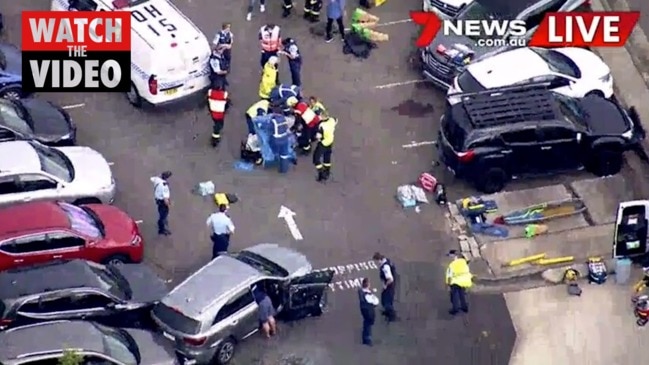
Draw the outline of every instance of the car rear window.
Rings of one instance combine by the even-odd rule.
[[[181,312],[162,303],[158,303],[153,309],[153,315],[167,326],[172,329],[179,332],[192,335],[200,333],[200,322],[186,316]]]
[[[458,85],[462,92],[470,93],[479,92],[486,90],[486,88],[481,84],[478,81],[468,70],[463,71],[458,77]]]
[[[451,108],[447,108],[447,112],[444,117],[442,123],[442,131],[445,137],[448,141],[455,151],[463,151],[464,146],[466,137],[466,132],[461,126],[454,122],[452,117]]]

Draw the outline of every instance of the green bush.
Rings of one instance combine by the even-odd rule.
[[[83,362],[83,356],[77,353],[76,351],[72,350],[65,350],[63,356],[59,358],[58,363],[58,365],[81,365]]]

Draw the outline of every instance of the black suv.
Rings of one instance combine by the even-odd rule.
[[[447,104],[446,113],[442,116],[437,146],[440,160],[457,176],[473,183],[479,191],[492,194],[501,190],[511,178],[527,175],[541,175],[585,168],[598,176],[614,175],[620,171],[623,163],[623,153],[636,147],[645,135],[634,107],[628,112],[615,101],[595,96],[588,96],[582,99],[575,99],[551,92],[541,86],[529,85],[494,89],[483,92],[460,94],[462,101],[452,106]]]
[[[109,325],[124,327],[147,327],[152,325],[149,314],[152,306],[168,292],[166,284],[145,265],[135,264],[112,266],[106,266],[82,260],[70,260],[45,263],[2,272],[0,276],[0,329],[53,320],[70,319],[91,319]]]

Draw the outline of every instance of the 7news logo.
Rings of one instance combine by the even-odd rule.
[[[462,36],[478,40],[477,46],[494,46],[505,45],[498,42],[513,37],[525,44],[517,41],[517,46],[558,47],[623,47],[640,18],[640,12],[635,11],[625,12],[596,12],[574,13],[570,12],[548,13],[536,29],[528,29],[525,21],[517,19],[505,20],[498,20],[492,19],[478,20],[440,19],[434,13],[414,11],[410,13],[412,21],[423,27],[420,35],[416,42],[417,47],[428,47],[438,34],[451,37]]]

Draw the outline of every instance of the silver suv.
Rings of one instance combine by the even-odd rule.
[[[0,143],[0,206],[29,201],[46,200],[62,200],[78,204],[103,203],[112,203],[116,190],[115,182],[108,162],[100,153],[88,147],[63,147],[55,148],[46,146],[34,141],[12,141]]]
[[[326,303],[326,291],[333,278],[334,272],[330,270],[313,271],[310,263],[304,255],[291,249],[272,244],[260,244],[237,253],[217,257],[176,287],[154,307],[152,314],[154,320],[163,331],[163,335],[175,343],[176,350],[187,364],[227,364],[233,359],[236,344],[257,332],[259,328],[258,307],[253,295],[253,290],[262,289],[269,295],[281,318],[293,320],[322,314]]]

